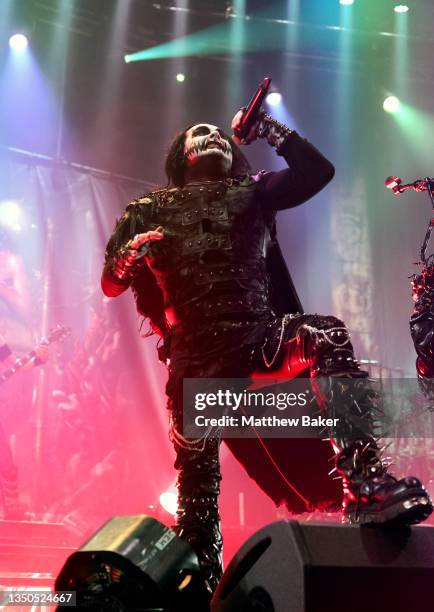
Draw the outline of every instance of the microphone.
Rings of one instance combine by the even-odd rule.
[[[150,251],[151,244],[151,240],[141,245],[137,250],[137,254],[134,258],[134,262],[139,262],[143,257],[147,256]]]
[[[245,110],[242,117],[240,125],[234,130],[234,134],[241,140],[247,137],[252,127],[258,118],[261,106],[271,84],[271,78],[264,78],[258,87]]]

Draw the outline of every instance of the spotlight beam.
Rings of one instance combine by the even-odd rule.
[[[395,32],[362,30],[334,25],[319,26],[305,23],[297,24],[286,19],[276,20],[249,17],[249,26],[246,30],[244,42],[234,41],[231,37],[231,24],[226,22],[198,32],[123,56],[125,63],[179,57],[215,55],[227,55],[229,48],[232,53],[239,54],[267,50],[285,49],[285,42],[287,35],[287,25],[300,27],[298,28],[308,30],[311,35],[320,31],[331,31],[369,38],[386,37],[391,39],[395,38],[405,38],[409,40],[428,42],[425,37],[405,35]],[[276,23],[285,27],[280,29],[273,27]],[[433,45],[434,39],[429,39]],[[242,16],[235,19],[244,19]]]
[[[343,28],[336,25],[316,24],[304,21],[300,21],[290,18],[276,18],[250,14],[242,15],[233,14],[229,19],[243,19],[252,23],[267,24],[278,26],[284,26],[285,30],[288,26],[292,26],[312,32],[329,31],[347,31],[352,34],[374,38],[379,37],[400,37],[401,35],[391,31],[372,31],[355,28]],[[181,12],[202,17],[211,17],[227,19],[225,12],[206,12],[190,8],[180,7],[173,5],[166,5],[158,4],[153,7],[160,11]],[[434,44],[434,39],[430,36],[407,35],[408,40]],[[137,54],[133,53],[125,57],[131,58]],[[152,48],[161,48],[162,44]],[[127,61],[137,61],[128,59]],[[141,51],[136,52],[141,53]]]

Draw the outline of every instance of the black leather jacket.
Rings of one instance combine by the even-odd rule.
[[[136,295],[139,311],[150,318],[157,330],[164,335],[168,326],[181,325],[186,330],[224,320],[237,321],[258,319],[286,312],[301,311],[301,306],[293,287],[276,240],[275,223],[276,211],[299,205],[323,188],[333,177],[334,169],[331,163],[309,143],[294,132],[288,137],[281,151],[289,166],[288,170],[200,183],[191,183],[182,188],[165,189],[147,194],[131,203],[117,224],[106,251],[106,262],[102,279],[103,292],[109,296],[117,295],[131,285]],[[147,265],[139,269],[134,278],[127,281],[118,281],[112,273],[117,250],[137,233],[155,229],[161,225],[164,231],[164,238],[150,244],[146,257]]]

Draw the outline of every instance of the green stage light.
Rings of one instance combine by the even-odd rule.
[[[229,53],[236,55],[263,50],[281,49],[284,45],[284,28],[276,30],[275,24],[260,22],[250,22],[247,28],[245,17],[237,16],[225,22],[191,34],[177,38],[165,43],[130,54],[126,60],[131,62],[164,59],[175,57],[186,57],[210,55],[225,55]]]
[[[176,80],[181,83],[185,81],[185,75],[182,73],[178,73],[176,76]]]
[[[428,135],[433,134],[434,124],[434,116],[419,109],[401,102],[400,111],[395,116],[396,121],[406,138],[407,144],[413,148],[413,155],[423,158],[431,155],[431,143]]]
[[[395,96],[389,96],[384,100],[383,104],[383,108],[386,112],[391,113],[396,113],[400,108],[400,103],[399,99]]]
[[[405,13],[409,11],[409,7],[406,5],[397,5],[394,7],[394,11],[397,13]]]
[[[354,0],[339,0],[340,4],[343,5],[352,5],[354,2]]]

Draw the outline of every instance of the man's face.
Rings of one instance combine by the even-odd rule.
[[[220,163],[224,172],[229,172],[232,165],[232,150],[229,141],[222,131],[216,126],[202,123],[194,126],[186,132],[184,151],[187,166],[191,166],[195,165],[202,160],[209,159],[210,162],[213,156],[216,162]]]

